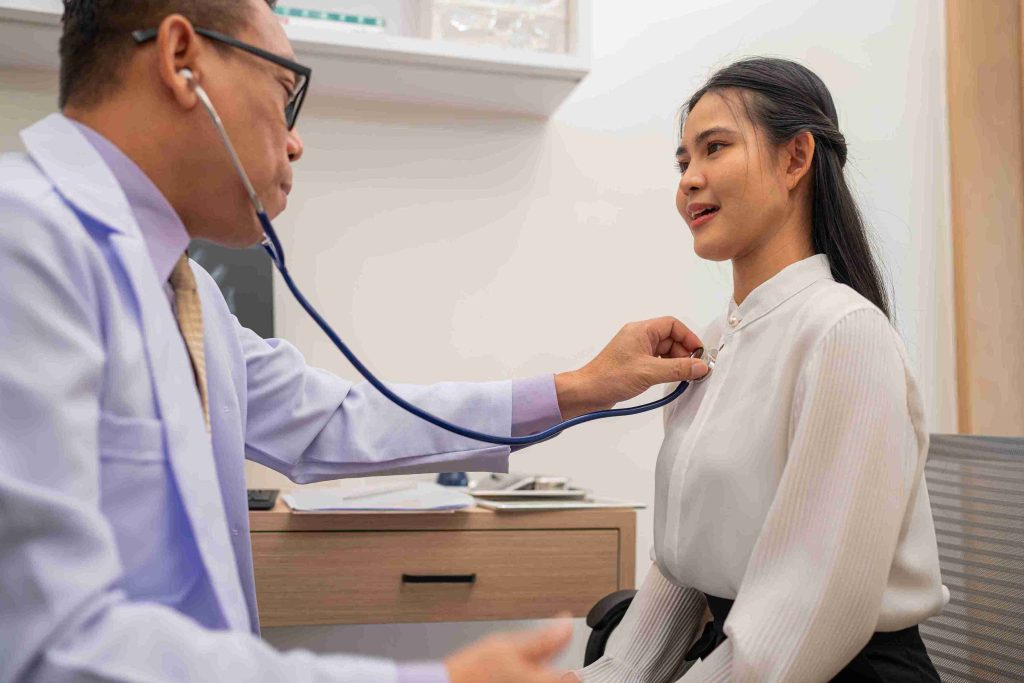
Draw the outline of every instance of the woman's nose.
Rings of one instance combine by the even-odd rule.
[[[679,190],[688,195],[704,187],[705,181],[702,175],[689,169],[680,177]]]

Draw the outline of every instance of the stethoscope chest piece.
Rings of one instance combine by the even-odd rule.
[[[692,352],[690,357],[699,359],[705,362],[708,367],[708,372],[703,376],[699,378],[690,380],[691,383],[701,383],[709,378],[712,374],[715,368],[718,353],[721,349],[715,350],[707,349],[701,347]]]

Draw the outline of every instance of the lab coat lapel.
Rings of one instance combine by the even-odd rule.
[[[123,233],[112,237],[112,243],[127,273],[138,300],[146,347],[161,417],[164,425],[169,459],[201,555],[226,617],[233,629],[248,630],[249,622],[245,600],[238,575],[210,439],[206,431],[198,395],[195,390],[187,353],[169,306],[165,305],[166,297],[152,267],[143,240]]]
[[[30,154],[48,176],[66,201],[111,229],[110,242],[130,282],[136,303],[164,434],[169,461],[205,567],[229,625],[235,630],[248,630],[250,624],[246,604],[236,566],[210,439],[205,429],[199,399],[193,387],[188,356],[164,292],[152,265],[139,229],[122,190],[98,154],[71,122],[55,114],[23,132],[23,139]]]
[[[98,153],[70,120],[60,114],[52,114],[21,132],[21,138],[30,156],[51,181],[66,202],[114,231],[120,231],[129,225],[134,226],[134,219],[123,191]]]

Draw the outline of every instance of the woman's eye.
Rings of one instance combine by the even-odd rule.
[[[713,154],[726,146],[725,144],[716,142],[708,144],[708,153],[709,155]]]
[[[677,160],[675,164],[677,168],[680,173],[685,173],[688,167],[689,163],[685,161]]]

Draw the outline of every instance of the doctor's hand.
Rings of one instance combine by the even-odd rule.
[[[559,406],[564,420],[589,412],[611,408],[618,402],[631,399],[657,384],[697,379],[708,373],[707,365],[702,361],[689,358],[691,353],[702,346],[698,337],[678,320],[671,316],[626,324],[596,357],[581,369],[555,375],[555,383]]]
[[[537,630],[514,633],[492,635],[454,654],[444,661],[452,683],[559,683],[560,675],[548,668],[547,662],[565,648],[571,638],[572,624],[567,618],[560,623]]]

